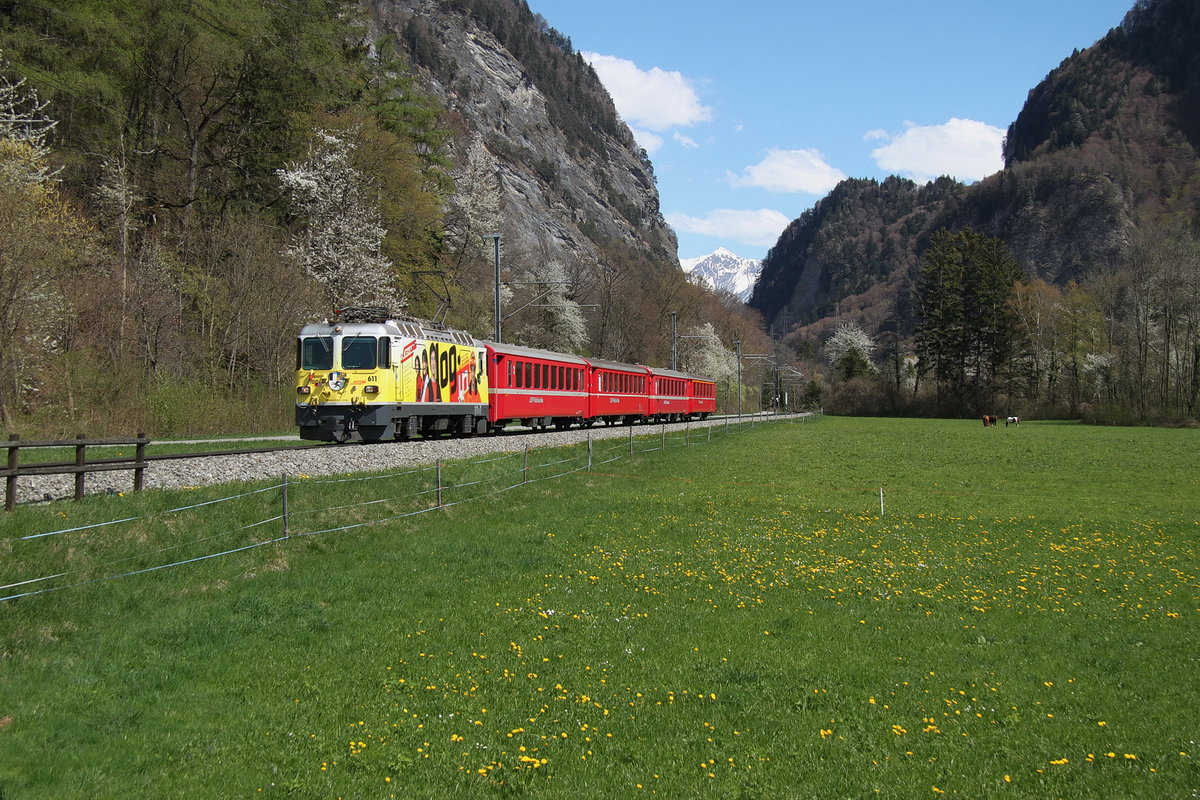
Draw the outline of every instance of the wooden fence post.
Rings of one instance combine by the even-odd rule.
[[[138,441],[135,450],[135,459],[137,463],[134,470],[134,492],[141,491],[144,485],[145,455],[145,450],[147,442],[147,435],[143,432],[138,432],[137,437]]]
[[[75,488],[74,501],[81,501],[85,493],[85,479],[86,473],[83,468],[86,463],[86,451],[87,445],[81,443],[75,445],[75,466],[79,468],[75,472]],[[87,439],[84,434],[77,434],[76,439],[81,440]]]
[[[14,508],[16,500],[16,487],[17,477],[15,473],[18,461],[18,454],[19,448],[15,446],[10,446],[8,450],[7,461],[7,467],[10,473],[6,478],[5,503],[5,510],[9,511]],[[14,433],[9,435],[9,441],[14,442],[19,441],[20,435]]]

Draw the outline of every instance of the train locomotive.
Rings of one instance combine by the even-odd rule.
[[[536,429],[694,419],[703,419],[716,410],[716,384],[710,379],[679,372],[479,340],[464,332],[417,320],[393,317],[384,309],[343,309],[333,320],[304,326],[297,337],[296,422],[302,439],[335,442],[376,442],[445,435],[479,435],[514,424]]]

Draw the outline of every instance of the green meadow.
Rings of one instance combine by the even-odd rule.
[[[589,471],[585,447],[546,450],[363,480],[331,482],[296,475],[288,484],[288,538],[282,539],[280,487],[232,486],[20,508],[0,520],[0,595],[65,587],[0,603],[0,798],[697,798],[1187,798],[1200,791],[1200,431],[1109,428],[1046,421],[984,430],[978,421],[817,418],[597,443]],[[243,492],[246,496],[179,512],[166,511]],[[125,518],[133,521],[76,531],[70,528]]]

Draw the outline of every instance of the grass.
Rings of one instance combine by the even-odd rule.
[[[294,797],[299,798],[622,797],[821,798],[856,797],[1189,797],[1200,785],[1194,750],[1200,719],[1197,672],[1199,433],[1187,430],[1097,428],[1045,422],[989,431],[969,422],[829,419],[779,424],[629,458],[391,523],[299,538],[216,559],[0,604],[0,797]],[[276,513],[278,491],[123,526],[14,543],[13,537],[97,519],[149,514],[214,495],[198,490],[20,509],[4,519],[0,582],[70,567],[79,580],[273,537],[279,526],[237,529]],[[432,477],[425,471],[360,484],[300,480],[289,487],[293,531],[303,532],[426,507]],[[512,483],[523,462],[514,458],[445,467],[449,480],[476,484],[446,495],[446,502]],[[558,452],[531,455],[530,478],[560,470]],[[595,455],[619,454],[620,439]],[[147,560],[138,553],[178,545]]]

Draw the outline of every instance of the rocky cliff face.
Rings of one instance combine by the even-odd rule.
[[[611,252],[633,252],[652,262],[676,264],[676,238],[662,217],[652,166],[621,121],[594,72],[560,35],[548,27],[519,0],[369,0],[374,34],[393,36],[429,89],[462,125],[457,142],[457,208],[468,216],[471,237],[501,231],[506,265],[527,268],[555,258],[569,265],[602,263]]]
[[[967,226],[1005,242],[1028,276],[1059,284],[1096,278],[1119,267],[1134,229],[1165,218],[1200,219],[1200,113],[1200,6],[1190,0],[1141,0],[1121,25],[1092,47],[1069,57],[1033,90],[1006,139],[1006,169],[968,187],[945,178],[921,188],[891,177],[886,181],[845,181],[789,227],[768,255],[749,305],[761,310],[777,333],[847,312],[869,327],[877,327],[891,307],[905,313],[902,291],[931,234],[942,227],[955,231]]]

